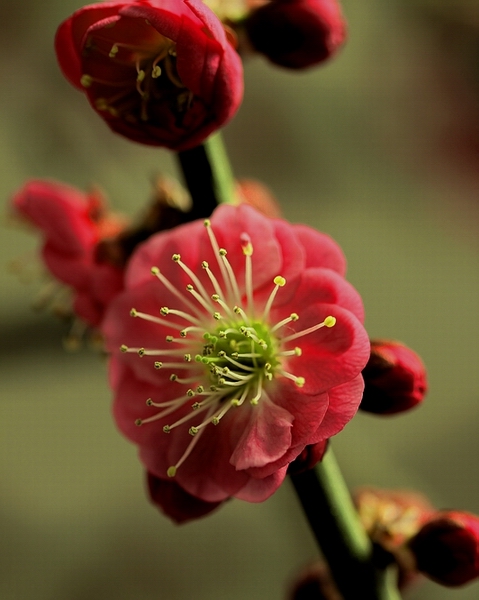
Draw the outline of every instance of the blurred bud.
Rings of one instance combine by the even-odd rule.
[[[438,513],[428,522],[424,525],[417,535],[410,540],[408,547],[415,557],[417,569],[438,583],[448,586],[459,586],[467,583],[479,576],[479,517],[468,513],[451,511]]]
[[[321,461],[326,451],[329,439],[325,439],[315,444],[307,445],[297,458],[289,464],[288,470],[288,474],[298,474],[314,467],[317,463]]]
[[[262,5],[245,20],[246,33],[254,50],[265,55],[272,63],[292,69],[299,69],[319,64],[336,52],[345,40],[346,30],[339,3],[335,0],[273,0]]]
[[[287,596],[288,600],[343,600],[343,596],[339,592],[326,564],[318,561],[310,565],[303,570],[297,578],[290,592]]]
[[[433,507],[425,496],[415,492],[404,490],[385,490],[373,488],[361,488],[355,491],[353,498],[362,524],[368,535],[377,548],[381,550],[386,563],[392,560],[397,564],[397,583],[400,590],[408,587],[418,579],[418,575],[414,559],[406,545],[411,538],[418,533],[421,527],[435,511]]]
[[[405,490],[385,490],[367,487],[356,490],[354,494],[354,501],[362,523],[371,540],[391,552],[417,533],[426,520],[433,514],[435,510],[426,497],[418,493]]]
[[[408,410],[420,403],[423,399],[427,390],[427,383],[426,372],[423,362],[415,352],[400,342],[388,340],[371,340],[371,356],[362,373],[365,383],[365,389],[360,409],[364,411],[384,415],[399,413]]]
[[[236,201],[238,204],[245,203],[251,206],[266,216],[273,218],[279,218],[282,216],[280,207],[274,196],[267,186],[255,180],[244,179],[237,181],[236,187]]]

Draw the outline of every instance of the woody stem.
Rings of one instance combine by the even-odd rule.
[[[232,172],[220,133],[218,132],[209,137],[204,143],[194,148],[179,152],[177,156],[187,186],[192,198],[192,208],[188,216],[191,220],[208,217],[219,204],[233,202],[234,182]]]
[[[371,600],[401,600],[393,579],[395,574],[392,569],[384,566],[362,526],[330,446],[322,461],[313,469],[297,474],[291,474],[290,477],[321,552],[328,563],[331,573],[340,592],[345,600],[355,600],[359,597]]]

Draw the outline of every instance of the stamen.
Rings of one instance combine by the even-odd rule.
[[[219,246],[211,226],[210,220],[206,219],[204,223],[209,239],[212,248],[221,272],[222,277],[224,282],[227,287],[227,292],[228,296],[232,296],[232,291],[231,286],[224,263],[220,258],[220,251]],[[221,292],[220,296],[225,297]]]
[[[288,372],[281,369],[278,372],[285,377],[291,380],[299,387],[303,387],[305,383],[305,381],[304,377],[300,377],[296,376],[293,374]]]
[[[297,321],[300,317],[296,313],[292,313],[290,316],[280,321],[270,329],[270,332],[273,332],[277,330],[287,324],[293,321]]]
[[[224,264],[230,281],[234,299],[237,304],[241,304],[241,296],[239,290],[238,285],[235,274],[227,258],[227,251],[222,248],[219,251],[219,255],[222,260]]]
[[[215,290],[217,296],[220,297],[224,297],[224,294],[222,289],[218,281],[212,272],[209,267],[209,263],[207,261],[203,261],[202,263],[202,267],[206,272],[212,283]]]
[[[172,258],[185,272],[190,278],[193,283],[205,301],[210,305],[210,297],[199,279],[193,271],[186,265],[182,262],[179,254],[174,254]]]
[[[281,340],[284,343],[298,338],[311,333],[318,330],[323,327],[327,327],[329,328],[333,327],[336,323],[336,318],[332,316],[329,316],[324,319],[324,321],[316,325],[286,337]]]
[[[286,280],[281,276],[276,276],[273,281],[275,286],[270,295],[265,306],[262,318],[263,321],[266,321],[268,319],[270,310],[272,306],[277,293],[278,289],[286,284]]]
[[[169,326],[176,329],[180,329],[181,325],[163,318],[158,317],[145,313],[137,311],[134,307],[130,311],[130,316],[139,318],[164,326]]]
[[[195,305],[183,294],[163,275],[158,267],[155,266],[151,268],[151,273],[159,279],[167,289],[179,299],[194,312],[199,316],[202,317],[203,313],[199,310],[197,306]]]
[[[240,239],[245,259],[245,286],[248,312],[253,318],[254,314],[253,292],[252,273],[252,261],[253,247],[250,236],[246,233],[241,233]]]

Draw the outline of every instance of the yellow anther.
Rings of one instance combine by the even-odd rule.
[[[172,260],[175,262],[179,262],[181,259],[181,255],[179,254],[173,254],[172,256]]]
[[[160,273],[160,269],[156,266],[153,266],[151,269],[151,273],[156,276],[157,275]]]
[[[126,353],[128,350],[128,346],[127,346],[123,344],[123,345],[120,346],[120,350],[121,352]]]
[[[175,374],[171,374],[169,379],[171,380],[169,381],[173,381],[172,382],[177,380],[178,378],[179,377]]]
[[[282,287],[286,284],[286,280],[284,277],[280,276],[276,276],[273,281],[277,286]]]
[[[138,354],[141,358],[142,357],[145,355],[145,348],[141,348],[138,350]]]
[[[165,425],[163,428],[163,432],[166,433],[170,433],[171,429],[169,425]]]
[[[204,222],[204,226],[206,227],[210,227],[211,223],[209,219],[205,219]]]
[[[135,425],[137,426],[141,426],[142,424],[142,420],[140,419],[136,419],[135,421]]]
[[[302,377],[297,377],[295,380],[295,384],[299,387],[303,387],[305,383],[305,379]]]
[[[153,402],[151,398],[148,398],[146,401],[146,405],[148,406],[152,406]]]
[[[299,319],[299,315],[296,313],[291,313],[290,318],[293,321],[297,321]]]
[[[253,253],[253,246],[251,242],[248,242],[242,247],[243,253],[246,256],[251,256]]]
[[[118,52],[119,51],[119,47],[115,44],[114,44],[111,49],[109,53],[109,57],[112,58],[114,58]]]
[[[189,434],[193,436],[195,436],[198,432],[198,428],[194,426],[193,426],[189,428]]]
[[[138,315],[137,310],[134,308],[133,307],[130,311],[130,316],[135,317],[139,316]]]
[[[83,74],[81,77],[80,82],[82,86],[86,88],[90,87],[93,82],[93,77],[87,74]]]
[[[156,368],[157,370],[162,368],[163,364],[163,363],[159,361],[155,361],[154,366],[155,370]]]
[[[164,316],[168,315],[169,313],[169,308],[167,307],[161,307],[160,310],[160,314]]]
[[[220,251],[219,252],[220,256],[226,256],[227,254],[227,253],[226,249],[222,248],[218,250]]]
[[[141,69],[138,71],[137,78],[137,82],[142,82],[144,80],[145,76],[145,71]]]
[[[96,100],[95,98],[94,104],[96,109],[101,111],[108,110],[109,108],[107,101],[105,98],[97,98]]]
[[[324,321],[324,325],[329,328],[333,327],[336,323],[336,318],[332,316],[327,316]]]
[[[192,357],[190,353],[188,353],[184,355],[184,361],[186,362],[190,362],[192,361]]]
[[[170,466],[167,471],[167,476],[170,477],[175,477],[176,473],[177,470],[175,466]]]
[[[297,347],[295,347],[294,350],[294,352],[296,356],[300,356],[302,355],[302,351],[301,348]]]
[[[212,422],[213,426],[214,424],[215,426],[219,424],[220,420],[218,417],[213,417]]]
[[[206,261],[202,261],[201,265],[203,269],[208,269],[209,267],[209,263]]]
[[[157,78],[161,75],[162,71],[160,66],[156,65],[152,70],[152,78]]]

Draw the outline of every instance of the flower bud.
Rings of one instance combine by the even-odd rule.
[[[343,597],[338,590],[330,572],[329,567],[324,563],[318,561],[305,568],[300,574],[296,580],[288,596],[288,600],[343,600]]]
[[[246,31],[251,44],[256,51],[265,55],[271,62],[284,67],[295,69],[299,69],[315,65],[324,61],[337,51],[344,41],[346,34],[346,30],[340,7],[336,0],[273,0],[262,5],[247,18],[245,22]]]
[[[418,570],[438,583],[448,586],[459,586],[467,583],[479,576],[479,517],[468,513],[451,511],[447,512],[437,513],[429,522],[425,524],[416,536],[411,539],[408,545],[414,555]]]
[[[288,474],[299,474],[314,467],[317,463],[321,461],[326,451],[329,439],[325,439],[315,444],[307,445],[304,449],[293,462],[291,462],[288,468]]]
[[[362,373],[365,383],[364,395],[360,407],[364,411],[383,415],[399,413],[408,410],[420,403],[423,399],[427,390],[426,370],[420,357],[411,349],[399,342],[388,340],[371,340],[371,356]]]

